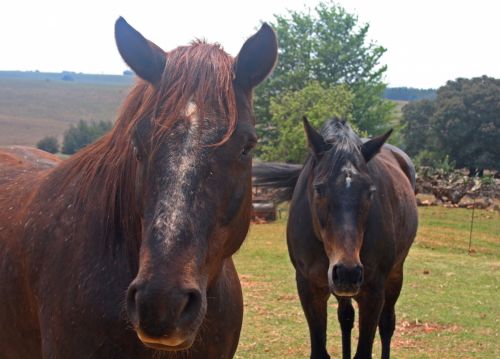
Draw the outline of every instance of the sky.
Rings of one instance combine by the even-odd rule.
[[[84,1],[56,0],[1,0],[0,5],[0,70],[44,71],[53,72],[70,71],[102,74],[120,74],[127,68],[116,50],[113,31],[114,21],[121,15],[146,37],[164,49],[169,50],[198,38],[220,43],[230,54],[236,55],[247,37],[251,36],[263,21],[273,21],[275,14],[285,15],[290,10],[305,11],[307,7],[314,7],[320,0],[174,0],[133,0],[88,0]],[[378,0],[340,0],[336,1],[349,12],[357,15],[360,23],[369,23],[368,38],[387,49],[380,62],[388,66],[384,81],[393,87],[400,86],[423,88],[436,88],[459,77],[469,78],[484,75],[500,78],[500,1],[496,0]]]

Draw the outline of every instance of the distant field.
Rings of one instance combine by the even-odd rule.
[[[471,211],[462,209],[449,209],[441,207],[419,208],[421,222],[416,242],[411,250],[405,266],[405,281],[401,296],[397,304],[397,327],[392,347],[394,358],[492,358],[500,358],[500,212],[476,211],[472,247],[475,251],[470,256],[467,251],[468,247]],[[309,356],[309,336],[306,323],[295,287],[294,271],[288,257],[285,240],[285,219],[271,224],[253,225],[248,238],[235,258],[242,283],[245,303],[244,323],[236,358],[305,358]],[[336,300],[330,299],[329,307],[328,349],[332,358],[341,357],[341,345],[339,325],[336,318]],[[380,340],[377,333],[373,358],[380,358]],[[357,326],[352,339],[357,338]]]
[[[93,75],[70,72],[54,73],[7,71],[0,71],[0,145],[33,145],[46,135],[56,136],[61,140],[64,132],[68,129],[70,125],[81,120],[94,121],[105,120],[114,120],[118,109],[133,83],[134,76],[100,75]],[[396,101],[394,127],[397,128],[402,108],[408,101]],[[410,91],[419,89],[406,89]]]
[[[409,101],[397,100],[393,100],[396,104],[396,110],[401,113],[402,112],[402,108],[407,104],[408,104]]]
[[[61,137],[65,130],[73,123],[83,120],[114,120],[118,109],[132,84],[132,79],[128,76],[114,76],[70,74],[72,81],[62,81],[62,74],[22,73],[0,72],[0,145],[33,145],[44,136],[52,135]]]

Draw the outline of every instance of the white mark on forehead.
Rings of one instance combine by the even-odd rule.
[[[350,176],[346,176],[346,188],[350,188],[352,182],[352,178]]]
[[[350,188],[352,183],[352,176],[353,174],[357,174],[358,172],[357,170],[351,162],[348,162],[341,170],[342,173],[345,173],[346,188]]]
[[[171,184],[168,189],[170,196],[161,203],[162,211],[162,215],[157,218],[155,224],[156,229],[161,232],[165,242],[165,248],[168,248],[171,241],[177,238],[186,219],[187,201],[185,188],[188,183],[189,176],[195,171],[198,166],[199,154],[201,147],[200,124],[197,107],[195,103],[190,101],[186,107],[184,113],[187,118],[186,124],[187,130],[182,147],[177,151],[178,155],[170,157],[171,164],[170,168],[176,169],[177,174],[173,176]]]
[[[184,112],[186,117],[192,121],[198,122],[198,113],[197,115],[198,110],[197,105],[192,101],[190,101],[186,107],[186,108]]]

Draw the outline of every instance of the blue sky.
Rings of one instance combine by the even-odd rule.
[[[113,24],[118,16],[122,16],[146,36],[166,50],[185,44],[195,38],[202,38],[222,44],[229,53],[236,55],[244,40],[253,33],[262,21],[271,21],[275,14],[285,14],[287,9],[304,10],[306,5],[312,8],[319,0],[257,0],[249,1],[231,0],[122,1],[87,0],[78,2],[55,0],[34,1],[20,0],[5,0],[0,3],[0,43],[2,47],[0,58],[0,70],[34,70],[60,72],[64,70],[91,73],[120,73],[126,68],[114,45]],[[391,86],[407,86],[425,88],[442,86],[449,79],[485,75],[500,78],[500,49],[498,36],[500,36],[500,1],[488,0],[463,1],[459,0],[422,0],[416,1],[398,0],[338,0],[338,4],[358,15],[360,22],[370,24],[369,38],[388,49],[381,62],[388,65],[385,81]]]

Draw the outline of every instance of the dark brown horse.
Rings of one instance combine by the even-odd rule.
[[[236,350],[242,321],[242,296],[239,282],[231,256],[240,247],[249,227],[251,200],[251,151],[256,142],[252,104],[252,89],[272,71],[277,55],[277,40],[271,28],[264,24],[256,34],[247,40],[235,60],[218,46],[198,42],[166,52],[147,40],[120,17],[115,26],[117,46],[124,60],[140,78],[128,97],[111,132],[69,159],[53,167],[57,160],[39,157],[34,150],[28,157],[15,150],[4,150],[0,157],[0,246],[0,358],[151,358],[169,350],[174,357],[231,358]]]
[[[357,300],[359,307],[359,339],[355,358],[371,358],[374,336],[378,325],[382,343],[382,358],[390,358],[390,343],[395,327],[395,316],[394,307],[400,293],[403,277],[403,264],[416,234],[418,220],[414,191],[415,175],[414,168],[408,156],[394,146],[383,144],[391,132],[363,143],[344,121],[329,120],[318,134],[304,118],[305,129],[312,154],[307,159],[304,166],[264,164],[257,165],[254,169],[257,184],[284,189],[284,198],[294,189],[290,207],[287,231],[287,240],[290,257],[295,268],[298,291],[309,327],[311,343],[311,358],[329,358],[326,347],[327,300],[332,293],[338,300],[338,317],[342,332],[343,358],[351,358],[350,338],[354,320],[354,310],[350,298]]]

